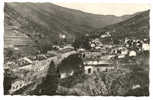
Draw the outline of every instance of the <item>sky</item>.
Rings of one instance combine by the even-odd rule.
[[[151,5],[146,3],[136,3],[138,4],[130,3],[85,3],[81,2],[83,3],[77,2],[79,3],[75,2],[70,2],[72,3],[68,2],[67,3],[65,2],[56,2],[58,3],[54,3],[54,4],[65,7],[79,10],[90,13],[98,14],[107,15],[113,15],[120,16],[128,14],[133,14],[137,12],[144,11],[150,9]]]

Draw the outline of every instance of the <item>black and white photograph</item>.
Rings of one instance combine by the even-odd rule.
[[[135,97],[150,96],[150,90],[149,92],[150,82],[149,78],[150,68],[150,15],[151,5],[148,3],[107,3],[99,2],[101,3],[77,2],[4,2],[4,44],[3,51],[4,57],[3,72],[3,87],[4,95],[17,96],[15,95],[24,96],[107,96],[105,97],[114,96],[119,96],[124,97],[133,96]]]

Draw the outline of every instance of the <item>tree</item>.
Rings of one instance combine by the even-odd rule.
[[[73,54],[63,60],[59,65],[60,66],[58,66],[61,71],[69,72],[70,71],[74,71],[74,74],[78,74],[83,72],[83,66],[82,68],[83,62],[80,56],[78,55],[80,54]]]
[[[90,49],[91,48],[89,42],[90,39],[89,36],[83,36],[78,38],[73,42],[72,46],[76,49],[81,48]]]

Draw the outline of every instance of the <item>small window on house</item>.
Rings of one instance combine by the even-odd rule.
[[[89,68],[88,71],[89,75],[91,72],[91,68]]]

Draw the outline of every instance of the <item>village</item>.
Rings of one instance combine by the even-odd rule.
[[[114,70],[119,68],[119,64],[123,64],[129,66],[130,64],[134,64],[137,62],[133,59],[135,59],[140,55],[145,54],[149,54],[149,40],[147,39],[140,40],[138,39],[131,39],[125,38],[125,40],[121,41],[119,41],[119,44],[115,44],[111,43],[113,41],[110,41],[110,43],[104,44],[101,41],[105,40],[106,38],[110,38],[110,40],[112,40],[109,32],[107,32],[104,34],[100,36],[102,37],[94,39],[91,42],[90,40],[91,49],[90,51],[82,49],[79,49],[79,51],[82,55],[84,64],[85,72],[87,74],[91,74],[95,72],[104,71],[109,71]],[[127,61],[130,60],[129,62]]]
[[[98,38],[90,39],[89,44],[91,48],[90,50],[86,50],[85,48],[80,48],[76,49],[70,44],[65,44],[65,45],[61,47],[58,45],[53,45],[53,50],[49,50],[46,54],[39,54],[35,56],[31,56],[23,57],[16,60],[18,61],[9,61],[5,63],[5,65],[4,69],[13,71],[18,77],[17,81],[14,81],[11,86],[10,94],[11,94],[16,91],[21,89],[23,87],[32,83],[34,78],[28,78],[30,77],[34,77],[36,78],[37,76],[41,77],[40,73],[44,73],[46,69],[47,69],[50,62],[53,61],[57,64],[59,64],[63,59],[68,57],[69,56],[77,53],[82,60],[84,64],[80,65],[84,70],[84,74],[91,76],[96,73],[109,73],[114,72],[118,70],[123,70],[125,73],[130,71],[130,66],[141,65],[141,62],[140,62],[136,60],[139,56],[144,54],[147,55],[149,54],[149,40],[147,39],[139,40],[141,39],[132,39],[126,38],[117,44],[112,43],[112,40],[110,32],[106,32],[103,34]],[[75,70],[72,69],[72,70],[68,72],[66,71],[59,72],[60,74],[60,78],[61,80],[67,78],[71,76],[75,73]],[[111,42],[103,43],[107,40]],[[148,68],[144,68],[148,71],[150,69]],[[141,87],[137,83],[136,86]],[[148,61],[147,65],[150,62]],[[27,74],[27,73],[31,73],[32,74]],[[65,36],[62,37],[66,38]]]

